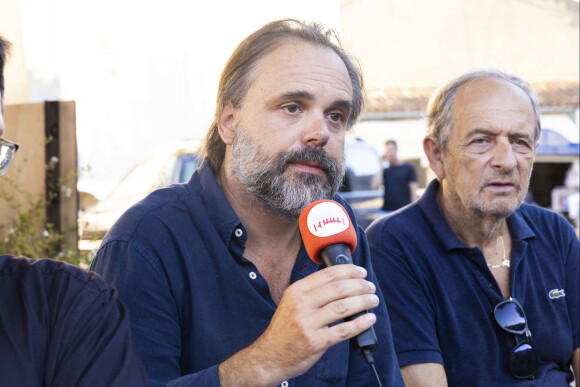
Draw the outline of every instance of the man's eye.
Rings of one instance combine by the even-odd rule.
[[[468,144],[469,149],[473,152],[477,153],[481,153],[485,152],[491,148],[492,144],[487,138],[483,137],[479,138],[476,138],[470,141]]]
[[[519,152],[524,153],[531,151],[533,148],[528,141],[521,139],[515,139],[512,143],[515,150]]]
[[[291,105],[287,105],[282,107],[282,109],[283,109],[289,113],[293,114],[299,112],[299,110],[300,110],[298,105],[293,104]]]
[[[342,114],[340,113],[332,113],[328,115],[329,119],[333,122],[337,122],[338,123],[342,122],[344,118]]]
[[[518,146],[522,146],[529,147],[529,145],[527,141],[521,139],[517,139],[513,141],[514,144]]]

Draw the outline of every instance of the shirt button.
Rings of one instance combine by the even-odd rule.
[[[251,279],[256,279],[257,277],[256,273],[255,272],[251,272],[250,271],[249,276]]]
[[[283,381],[281,384],[281,387],[288,387],[289,383],[287,381]]]
[[[234,232],[236,237],[241,237],[243,235],[243,231],[239,228],[234,231],[236,232]]]

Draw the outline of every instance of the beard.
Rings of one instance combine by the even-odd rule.
[[[463,191],[457,188],[462,186],[457,175],[450,174],[451,170],[446,170],[446,176],[452,176],[448,183],[448,187],[453,187],[451,190],[451,197],[464,208],[475,216],[482,218],[506,218],[518,209],[523,201],[529,185],[529,177],[523,188],[519,182],[519,177],[516,170],[507,171],[503,173],[498,173],[496,176],[488,177],[482,185],[473,194]],[[506,179],[514,183],[515,195],[499,195],[491,199],[484,197],[484,187],[491,181],[499,178]]]
[[[345,171],[345,162],[339,163],[324,150],[320,148],[304,147],[294,150],[282,151],[273,156],[269,156],[263,152],[262,147],[255,145],[250,135],[239,127],[233,138],[231,167],[232,173],[242,184],[247,190],[254,202],[271,212],[291,218],[298,218],[303,208],[314,201],[332,198],[340,188]],[[299,161],[319,163],[324,175],[318,175],[302,172],[294,174],[285,173],[290,163]]]

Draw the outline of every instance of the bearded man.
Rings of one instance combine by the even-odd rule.
[[[297,220],[303,208],[315,200],[334,198],[347,208],[352,221],[356,222],[351,209],[336,193],[344,175],[345,133],[357,119],[363,104],[361,73],[331,32],[316,24],[306,24],[292,19],[269,23],[245,39],[232,54],[221,76],[215,118],[207,135],[202,166],[193,174],[189,183],[158,190],[127,211],[105,237],[92,267],[116,287],[130,311],[134,342],[146,366],[153,386],[177,385],[224,386],[369,386],[376,381],[362,355],[354,352],[348,340],[374,325],[379,343],[373,358],[380,378],[386,386],[403,385],[393,348],[387,311],[370,264],[368,247],[363,231],[357,226],[358,246],[353,255],[354,264],[324,268],[309,259],[301,239]],[[372,311],[346,323],[344,318],[365,310]]]

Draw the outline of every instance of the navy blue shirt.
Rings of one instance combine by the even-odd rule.
[[[55,386],[120,387],[149,385],[144,366],[132,344],[128,311],[117,297],[115,290],[109,287],[99,276],[63,262],[45,259],[39,260],[1,255],[0,260],[0,385],[13,387]]]
[[[176,185],[156,191],[127,211],[105,237],[92,267],[118,288],[120,296],[130,309],[135,344],[146,365],[153,386],[209,385],[219,386],[218,364],[231,355],[248,346],[264,332],[277,308],[270,295],[268,284],[253,264],[243,257],[247,235],[244,227],[226,199],[209,166],[206,162],[193,175],[189,183]],[[360,353],[353,352],[349,343],[345,341],[330,348],[314,366],[302,375],[288,381],[288,386],[367,386],[375,384],[373,374]],[[380,305],[373,311],[377,316],[375,330],[380,344],[373,355],[384,386],[403,385],[392,343],[390,325],[384,301],[379,290]],[[309,259],[302,245],[291,275],[291,282],[297,281],[322,268]],[[357,227],[359,245],[353,255],[353,262],[368,269],[368,280],[377,283],[370,263],[367,241],[361,229]],[[335,198],[347,208],[353,220],[352,210],[339,198]]]
[[[580,321],[579,242],[571,225],[561,216],[542,208],[524,204],[506,219],[513,241],[511,254],[510,285],[511,294],[522,304],[532,334],[533,344],[539,359],[538,375],[535,381],[517,381],[508,371],[508,356],[515,344],[515,336],[502,330],[495,321],[492,310],[503,298],[497,282],[488,268],[480,248],[469,248],[457,238],[443,218],[436,201],[436,193],[440,183],[434,179],[420,199],[406,208],[378,220],[367,229],[374,269],[386,299],[391,319],[396,352],[401,366],[418,363],[431,362],[444,364],[449,386],[507,386],[512,385],[567,386],[573,378],[570,368],[573,349],[580,347]]]
[[[411,195],[409,183],[417,181],[416,173],[413,165],[408,163],[403,163],[396,166],[391,166],[383,170],[384,197],[382,211],[394,211],[410,203],[411,199]]]

